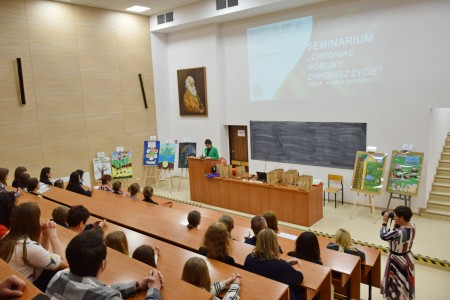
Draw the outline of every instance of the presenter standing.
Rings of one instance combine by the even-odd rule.
[[[208,158],[219,159],[219,154],[217,148],[213,147],[210,139],[206,139],[205,142],[205,147],[207,147],[203,150],[202,157]]]

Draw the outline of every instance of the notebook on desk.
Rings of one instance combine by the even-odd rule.
[[[265,182],[267,182],[267,173],[265,172],[256,172],[257,174],[258,181]]]

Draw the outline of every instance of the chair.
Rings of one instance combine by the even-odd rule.
[[[324,207],[325,205],[325,193],[328,193],[328,201],[329,203],[330,193],[334,193],[335,197],[335,209],[336,207],[337,198],[336,194],[340,191],[341,192],[341,196],[342,206],[343,204],[343,176],[339,175],[332,174],[328,174],[328,187],[324,189],[324,196],[323,194],[324,202]],[[338,182],[340,183],[340,187],[336,187],[338,183],[334,183],[334,182]],[[334,184],[334,186],[330,186],[330,185]]]

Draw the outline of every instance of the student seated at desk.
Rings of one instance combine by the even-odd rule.
[[[160,204],[156,202],[152,199],[153,193],[154,192],[152,187],[150,186],[146,186],[143,190],[143,194],[144,198],[143,201],[157,205],[159,205]],[[172,208],[173,204],[172,202],[166,202],[161,205],[162,206]]]
[[[133,183],[128,187],[129,197],[134,199],[139,200],[138,198],[138,194],[140,191],[140,187],[138,183]]]
[[[115,194],[123,196],[127,196],[128,194],[126,192],[122,191],[122,183],[118,181],[116,182],[114,182],[112,186],[113,192]]]
[[[234,240],[236,239],[232,238],[231,233],[234,228],[234,222],[233,218],[228,215],[224,215],[220,217],[218,221],[225,224],[227,228],[228,232],[228,234],[229,238]]]
[[[250,238],[251,237],[246,237],[244,241],[245,243],[256,246],[258,233],[262,230],[268,228],[267,222],[264,217],[260,216],[261,215],[257,215],[252,218],[251,223],[251,228],[254,234],[254,236]],[[279,246],[279,251],[282,255],[283,252],[281,246]]]
[[[335,242],[330,242],[327,246],[328,249],[330,249],[342,252],[353,255],[359,256],[361,258],[361,262],[365,260],[365,256],[364,252],[361,251],[353,246],[350,233],[347,230],[343,229],[339,229],[336,231],[335,238]]]
[[[65,206],[60,206],[53,209],[52,214],[52,220],[57,224],[66,228],[70,228],[69,227],[67,223],[67,216],[69,211],[69,207]]]
[[[51,221],[46,222],[41,226],[40,220],[41,212],[38,205],[32,202],[26,202],[18,205],[14,211],[12,216],[10,230],[0,242],[0,257],[19,273],[41,290],[45,291],[48,283],[56,270],[67,268],[67,264],[62,258],[63,252],[63,248],[58,238],[55,223]],[[53,252],[49,252],[50,245]]]
[[[50,180],[53,174],[52,175],[51,168],[49,167],[43,167],[40,174],[40,179],[39,181],[47,185],[53,185],[51,181]]]
[[[147,290],[146,300],[155,299],[162,299],[160,291],[163,284],[163,278],[161,273],[154,269],[149,272],[149,276],[139,281],[134,282],[114,284],[110,286],[104,284],[99,280],[102,273],[106,267],[106,262],[107,248],[103,240],[101,231],[92,230],[81,233],[73,238],[69,243],[66,250],[66,256],[69,263],[70,269],[63,270],[57,273],[51,281],[46,291],[46,295],[54,299],[94,299],[98,300],[107,299],[121,299],[133,296],[136,292]]]
[[[53,186],[59,188],[63,189],[65,188],[64,183],[65,182],[61,179],[57,179],[53,184]]]
[[[27,191],[32,194],[36,195],[41,198],[43,197],[38,193],[40,185],[40,184],[37,178],[31,178],[28,180],[27,187]]]
[[[182,280],[201,288],[205,289],[214,295],[214,300],[220,300],[218,296],[223,290],[228,289],[225,295],[222,300],[235,300],[239,299],[240,283],[241,279],[241,275],[237,273],[233,273],[231,277],[223,281],[215,282],[211,284],[211,280],[209,275],[209,271],[208,267],[206,263],[202,258],[198,257],[191,257],[185,264],[183,269],[182,276]]]
[[[295,251],[290,251],[287,255],[312,262],[318,264],[323,265],[320,255],[320,249],[317,237],[314,233],[310,232],[302,232],[297,239],[295,245]]]
[[[67,222],[69,229],[77,233],[80,233],[87,230],[96,229],[100,229],[106,226],[106,220],[97,221],[92,224],[87,224],[86,226],[87,221],[90,216],[90,212],[82,205],[77,205],[79,206],[74,206],[69,209],[67,216]]]
[[[128,256],[129,254],[127,237],[123,231],[113,231],[115,232],[111,232],[106,236],[105,241],[106,246],[107,246]]]
[[[279,258],[280,255],[278,242],[276,233],[272,230],[268,228],[261,230],[258,234],[255,250],[246,257],[244,265],[244,269],[251,272],[288,285],[290,292],[290,300],[294,300],[303,299],[303,295],[304,293],[300,285],[303,281],[303,274],[299,271],[295,270],[292,266],[299,263],[297,259],[294,258],[286,261]]]
[[[267,227],[271,229],[276,233],[280,232],[279,231],[278,226],[278,221],[276,215],[273,211],[268,211],[263,214],[263,218],[266,220],[267,226]]]
[[[202,245],[199,250],[199,254],[212,258],[233,266],[235,265],[235,261],[230,255],[230,241],[228,231],[226,225],[220,222],[214,222],[210,224],[210,225],[204,235]]]
[[[11,218],[14,210],[16,206],[16,198],[14,192],[8,192],[4,191],[6,192],[0,192],[0,239],[8,232],[11,222]]]
[[[160,252],[160,248],[156,246],[154,248],[148,245],[140,245],[133,253],[132,258],[142,262],[155,268],[157,268],[157,262]]]
[[[23,173],[19,176],[18,181],[18,188],[24,190],[26,190],[27,189],[28,181],[31,177],[28,173]]]
[[[195,210],[188,212],[188,214],[187,219],[188,223],[187,227],[189,230],[198,227],[201,221],[201,214],[199,211]]]
[[[27,168],[22,166],[18,166],[15,171],[14,175],[14,179],[11,185],[15,188],[18,188],[18,180],[21,174],[25,173],[27,172]]]
[[[112,176],[108,174],[104,174],[101,178],[102,185],[99,188],[99,190],[101,190],[109,192],[113,192],[113,190],[111,186]]]
[[[85,190],[82,188],[81,183],[80,174],[77,172],[72,172],[70,176],[69,182],[66,188],[66,190],[68,190],[88,197],[92,196],[93,189]]]

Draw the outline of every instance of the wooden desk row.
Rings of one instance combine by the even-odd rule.
[[[92,198],[87,197],[72,193],[68,191],[55,188],[44,193],[44,196],[59,203],[70,206],[81,204],[88,208],[92,214],[96,216],[118,224],[127,228],[156,238],[184,248],[193,251],[198,251],[204,232],[209,224],[215,220],[207,218],[202,218],[203,227],[198,230],[190,230],[189,232],[184,224],[186,219],[186,213],[177,210],[151,204],[101,191],[95,191]],[[317,265],[307,262],[303,262],[302,266],[298,268],[304,273],[305,279],[303,285],[307,290],[308,299],[310,299],[322,289],[321,297],[328,300],[331,296],[330,290],[331,280],[331,273],[329,268]],[[243,265],[246,255],[253,251],[253,246],[248,245],[241,242],[236,242],[232,244],[233,250],[232,255],[238,265]],[[268,291],[273,295],[278,295],[270,298],[273,299],[280,299],[284,297],[285,291],[285,285],[278,285]],[[269,297],[266,293],[265,297]]]

